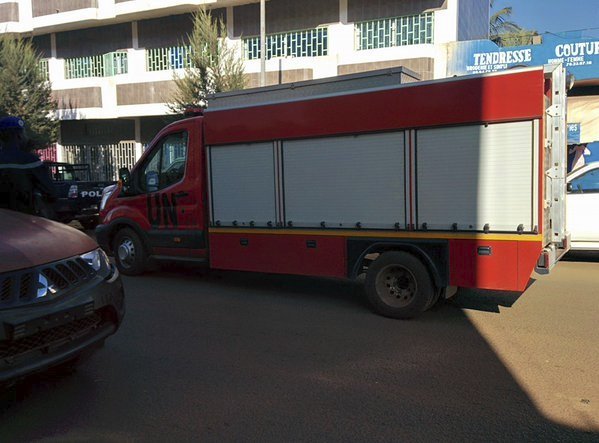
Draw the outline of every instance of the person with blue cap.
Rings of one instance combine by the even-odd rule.
[[[19,117],[8,116],[0,119],[0,207],[8,208],[22,212],[44,216],[48,218],[52,218],[53,211],[48,203],[55,198],[55,191],[48,170],[38,156],[25,150],[27,143],[27,138],[25,132],[25,122]]]

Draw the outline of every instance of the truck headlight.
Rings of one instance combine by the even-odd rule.
[[[99,208],[99,211],[102,211],[104,209],[107,202],[114,192],[118,186],[115,184],[105,187],[102,192],[101,200]]]

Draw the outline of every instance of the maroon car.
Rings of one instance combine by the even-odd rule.
[[[96,348],[118,329],[124,314],[124,296],[122,283],[118,272],[94,240],[77,230],[52,221],[0,208],[0,384],[6,384],[24,376],[62,363],[74,360],[81,354]]]

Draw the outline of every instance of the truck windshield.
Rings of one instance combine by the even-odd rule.
[[[83,164],[72,165],[70,164],[46,164],[49,170],[51,178],[55,181],[89,181],[90,177],[89,165]]]

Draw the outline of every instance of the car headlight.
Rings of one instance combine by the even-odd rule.
[[[104,190],[103,188],[99,210],[101,211],[104,209],[107,202],[114,192],[116,190],[117,186],[116,184],[105,187]]]
[[[85,262],[89,265],[100,275],[104,277],[108,277],[112,271],[111,270],[111,266],[108,257],[102,249],[99,248],[94,250],[80,256]]]

